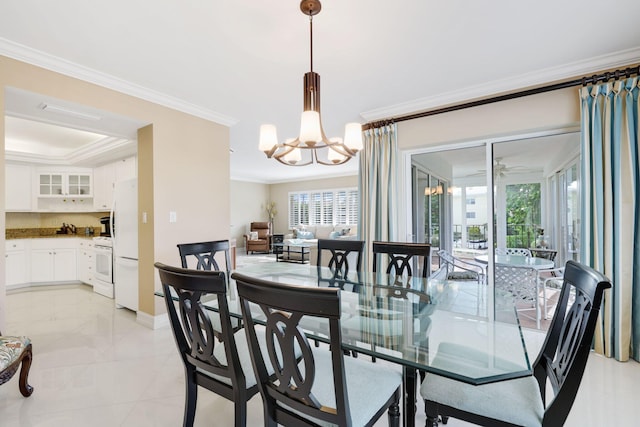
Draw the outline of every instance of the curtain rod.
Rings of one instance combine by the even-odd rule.
[[[463,103],[398,117],[370,122],[363,125],[363,130],[366,130],[387,125],[393,123],[416,119],[459,110],[518,98],[581,85],[585,86],[589,84],[594,84],[600,81],[604,82],[614,78],[629,77],[634,74],[640,75],[640,65],[584,77],[558,83],[534,88],[502,95],[492,97]]]

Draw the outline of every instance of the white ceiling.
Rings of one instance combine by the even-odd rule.
[[[358,164],[354,160],[341,167],[288,167],[268,159],[256,149],[260,123],[276,123],[280,140],[297,134],[302,103],[302,75],[309,70],[308,19],[299,10],[299,0],[230,1],[160,0],[152,3],[114,0],[108,2],[15,0],[0,2],[0,53],[87,80],[231,126],[231,178],[268,182],[355,173]],[[400,115],[501,92],[573,77],[640,62],[639,0],[612,0],[605,4],[597,0],[531,1],[495,0],[490,2],[403,0],[323,0],[323,11],[314,18],[314,70],[321,75],[322,117],[327,136],[340,135],[347,121],[365,122]]]

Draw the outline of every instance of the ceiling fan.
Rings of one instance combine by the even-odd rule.
[[[504,160],[500,157],[496,157],[493,164],[493,172],[495,178],[503,178],[508,174],[512,174],[514,173],[518,174],[536,172],[540,170],[525,167],[523,166],[508,166],[501,161]],[[476,176],[484,176],[486,173],[486,169],[481,169],[476,173],[468,175],[469,177]]]

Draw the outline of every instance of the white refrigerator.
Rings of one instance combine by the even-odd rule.
[[[111,221],[113,245],[114,267],[114,294],[116,307],[120,308],[125,307],[134,311],[138,311],[138,207],[137,178],[116,182],[114,190],[113,207],[111,213]]]

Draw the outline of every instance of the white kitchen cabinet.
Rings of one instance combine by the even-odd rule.
[[[26,284],[30,281],[28,265],[29,259],[29,241],[23,239],[7,240],[6,242],[5,249],[5,264],[6,268],[5,275],[5,282],[7,287]]]
[[[33,198],[32,193],[32,168],[28,165],[20,165],[7,163],[5,166],[5,207],[7,211],[31,211]]]
[[[62,282],[77,281],[77,266],[76,251],[77,239],[73,238],[60,238],[56,239],[33,239],[30,259],[31,267],[31,283],[54,282]]]
[[[110,163],[98,167],[94,169],[94,209],[100,211],[107,211],[111,209],[114,185],[116,181],[116,168],[115,163]]]
[[[82,239],[78,239],[77,264],[77,278],[82,282],[93,286],[93,280],[95,263],[94,254],[94,244],[92,240]]]
[[[137,157],[133,156],[100,166],[94,169],[94,209],[98,211],[107,211],[111,209],[113,200],[113,193],[116,182],[137,177]]]
[[[87,198],[92,197],[92,172],[58,172],[42,171],[38,173],[38,189],[37,191],[38,197],[53,197],[55,198],[75,196],[83,197]]]
[[[132,179],[137,177],[137,156],[132,156],[115,162],[116,174],[116,181],[120,181],[125,180]]]

